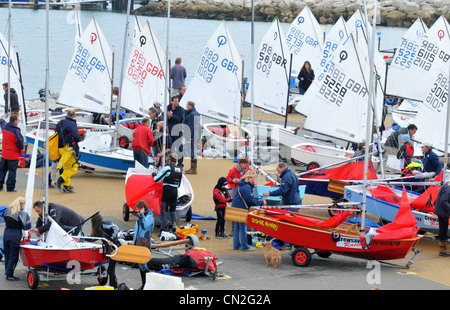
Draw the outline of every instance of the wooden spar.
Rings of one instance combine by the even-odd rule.
[[[142,246],[128,245],[123,245],[119,247],[108,256],[112,259],[116,261],[120,261],[141,264],[146,264],[150,260],[151,256],[150,249]]]

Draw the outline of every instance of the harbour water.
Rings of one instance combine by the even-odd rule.
[[[38,97],[38,90],[45,87],[45,60],[46,41],[45,34],[46,14],[45,10],[21,9],[13,7],[11,11],[11,33],[20,61],[25,99],[32,99]],[[169,58],[173,66],[176,57],[181,57],[186,68],[188,76],[186,80],[187,86],[192,78],[197,67],[203,50],[219,21],[215,20],[186,19],[170,18],[169,29]],[[74,50],[75,32],[75,10],[50,10],[50,91],[60,90]],[[126,14],[107,11],[80,11],[82,27],[86,27],[92,18],[96,19],[114,53],[115,64],[114,69],[114,85],[119,86],[126,21]],[[250,68],[251,38],[250,34],[251,28],[251,22],[227,21],[227,26],[244,62],[244,70],[245,76],[249,76]],[[401,37],[408,29],[396,28],[378,27],[377,32],[381,33],[381,50],[396,48]],[[162,46],[166,49],[167,43],[167,18],[138,16],[141,25],[148,21],[154,30]],[[255,49],[259,46],[259,42],[269,27],[270,23],[256,22],[254,39]],[[0,8],[0,30],[7,39],[8,36],[8,8]],[[282,23],[283,30],[286,34],[289,27],[289,23]],[[130,30],[134,28],[134,16],[130,16]],[[325,32],[329,31],[333,25],[323,25]]]

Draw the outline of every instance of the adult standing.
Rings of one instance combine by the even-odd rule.
[[[22,230],[29,230],[31,227],[31,221],[30,217],[23,209],[25,205],[25,198],[19,196],[4,213],[5,228],[4,232],[3,241],[5,253],[5,272],[6,280],[12,281],[20,279],[14,276],[14,271],[18,261],[19,257],[20,242],[22,237]]]
[[[237,184],[241,179],[248,171],[252,171],[252,170],[249,166],[249,162],[247,158],[243,157],[238,160],[238,164],[229,170],[229,172],[227,176],[228,186],[231,189],[233,189],[233,192],[232,197],[234,197],[236,191],[237,185]]]
[[[384,142],[384,147],[385,151],[383,154],[383,165],[385,171],[386,169],[387,159],[389,155],[394,155],[396,156],[399,149],[402,144],[401,139],[404,134],[409,134],[411,140],[416,132],[418,128],[415,124],[411,124],[406,127],[404,127],[400,128],[395,131],[387,138],[385,144]]]
[[[181,88],[185,83],[185,79],[187,76],[186,70],[182,64],[182,58],[178,57],[175,61],[175,65],[171,68],[170,76],[172,80],[172,96],[176,96],[181,93],[180,92]]]
[[[165,229],[167,221],[167,217],[170,213],[172,224],[172,228],[175,230],[177,226],[177,220],[176,209],[178,194],[178,188],[180,187],[182,179],[182,170],[180,166],[176,166],[177,160],[177,155],[173,153],[167,156],[167,165],[162,169],[158,173],[154,178],[154,182],[159,182],[163,181],[163,190],[162,199],[163,207],[161,211],[161,233]]]
[[[181,100],[187,89],[188,88],[184,85],[182,85],[180,89],[180,93],[177,96],[179,99],[180,102]]]
[[[254,171],[249,171],[244,175],[243,179],[238,182],[237,190],[232,202],[232,207],[242,209],[249,210],[250,207],[255,206],[259,206],[263,205],[264,201],[253,196],[253,191],[255,182],[256,174]],[[233,249],[238,251],[239,247],[242,251],[255,250],[255,247],[249,246],[247,238],[247,223],[234,222],[233,243]]]
[[[3,146],[2,153],[2,157],[0,161],[0,191],[3,190],[3,186],[5,182],[5,178],[7,174],[6,187],[8,192],[16,192],[15,186],[16,182],[16,173],[18,165],[18,158],[22,155],[24,147],[24,139],[19,128],[18,127],[19,119],[17,115],[11,115],[8,123],[4,120],[0,118],[0,124],[3,136],[2,141]]]
[[[150,128],[153,132],[157,129],[158,117],[158,113],[156,107],[150,107],[149,110]]]
[[[76,227],[73,232],[73,235],[79,235],[82,228],[80,224],[84,222],[84,218],[72,210],[64,206],[58,204],[52,203],[48,203],[48,214],[61,228],[67,232],[71,230]],[[33,209],[39,216],[34,227],[30,231],[34,233],[39,237],[45,232],[49,231],[52,223],[48,220],[45,224],[43,221],[43,215],[44,203],[41,201],[36,201],[33,205]]]
[[[201,136],[201,132],[202,128],[200,114],[196,110],[195,106],[195,102],[192,101],[188,101],[186,107],[186,111],[185,124],[189,127],[190,131],[190,135],[189,140],[190,148],[191,168],[184,173],[186,174],[197,174],[197,147]]]
[[[447,251],[447,239],[449,238],[448,233],[448,229],[450,214],[450,190],[449,181],[447,181],[439,190],[435,205],[434,214],[438,215],[439,227],[438,240],[440,250],[439,251],[439,256],[443,256],[450,257],[450,252]]]
[[[144,200],[140,200],[135,206],[137,210],[139,215],[137,220],[135,224],[135,232],[133,240],[133,244],[136,245],[137,243],[138,237],[144,238],[149,240],[149,246],[151,249],[151,237],[154,226],[153,209],[149,209],[147,204]],[[138,264],[139,269],[142,282],[142,285],[139,290],[143,289],[146,283],[146,275],[149,271],[147,264]]]
[[[294,173],[285,163],[281,162],[277,165],[276,169],[281,178],[281,183],[280,187],[276,190],[269,192],[264,193],[262,197],[275,196],[282,196],[283,205],[300,205],[302,202],[300,196],[298,180],[297,176]]]
[[[72,176],[76,174],[78,167],[77,159],[79,154],[79,148],[78,144],[81,140],[81,136],[79,133],[75,117],[76,114],[74,109],[69,109],[65,118],[58,123],[55,129],[59,134],[59,139],[58,143],[60,158],[58,162],[57,169],[59,170],[63,169],[62,173],[58,179],[55,186],[62,193],[75,193],[70,186]]]
[[[134,160],[139,162],[147,169],[149,164],[148,159],[151,153],[151,149],[155,140],[152,131],[149,126],[150,126],[150,118],[143,118],[140,126],[136,128],[133,132],[133,138],[132,145]]]
[[[307,90],[311,84],[315,77],[314,72],[309,61],[305,61],[304,64],[301,69],[298,76],[299,82],[299,93],[303,95]]]
[[[169,133],[172,139],[173,146],[172,147],[172,152],[174,153],[176,152],[178,156],[178,165],[183,167],[183,145],[182,141],[183,131],[182,124],[184,123],[185,115],[185,110],[183,107],[179,106],[179,102],[178,97],[174,96],[173,95],[171,103],[168,105],[167,112],[168,124]]]
[[[108,242],[108,253],[111,254],[113,244],[118,247],[121,245],[118,239],[118,234],[120,230],[117,225],[110,221],[104,221],[102,216],[99,214],[95,214],[91,219],[91,237],[105,238]],[[108,264],[107,273],[109,277],[109,284],[116,289],[118,284],[117,282],[117,278],[115,273],[116,261],[108,257]]]
[[[4,83],[3,85],[5,105],[5,112],[8,116],[9,114],[14,115],[19,115],[19,109],[20,109],[18,97],[17,93],[14,88],[9,88],[8,83]],[[8,99],[9,96],[9,101]]]

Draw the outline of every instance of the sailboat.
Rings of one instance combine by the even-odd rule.
[[[185,108],[188,101],[195,101],[195,109],[204,117],[208,117],[217,121],[214,122],[203,123],[204,136],[206,137],[207,143],[224,154],[229,153],[243,152],[250,139],[254,139],[249,130],[245,129],[240,126],[241,114],[241,85],[242,67],[240,55],[226,26],[225,22],[222,21],[208,41],[202,53],[201,59],[197,68],[194,76],[181,100],[180,105]]]
[[[75,241],[73,237],[61,228],[48,214],[48,155],[46,155],[45,168],[45,192],[43,222],[47,221],[51,222],[50,230],[46,233],[42,239],[28,237],[23,239],[20,246],[20,255],[23,265],[28,267],[27,280],[28,286],[33,289],[37,288],[40,280],[48,280],[52,277],[63,274],[66,279],[68,272],[78,272],[84,276],[93,275],[98,279],[100,284],[104,285],[108,279],[104,265],[107,261],[107,255],[101,243],[86,242],[81,240]],[[47,1],[47,47],[46,52],[47,56],[46,65],[46,90],[48,93],[49,82],[49,1]],[[27,185],[27,201],[26,212],[31,213],[31,199],[34,186],[34,174],[30,173]],[[46,138],[48,142],[49,133],[48,104],[48,95],[45,100]],[[35,144],[36,148],[33,152],[35,156],[38,144],[36,140]],[[47,145],[45,154],[49,154]]]

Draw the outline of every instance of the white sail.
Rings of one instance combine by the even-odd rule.
[[[428,31],[421,19],[417,19],[402,39],[389,69],[387,88],[387,94],[389,94],[420,101],[424,101],[435,80],[438,75],[441,68],[449,66],[450,52],[449,25],[445,18],[441,16]]]
[[[419,128],[414,136],[414,140],[421,142],[430,141],[434,148],[443,151],[445,150],[445,132],[447,117],[448,100],[449,70],[449,66],[440,68],[436,78],[432,82],[432,86],[429,90],[414,120],[414,124]]]
[[[286,38],[289,52],[293,54],[292,67],[292,75],[298,75],[305,61],[309,61],[313,70],[318,68],[322,54],[324,34],[323,30],[312,13],[308,6],[305,6],[298,16],[294,19],[289,28]]]
[[[18,97],[20,108],[23,112],[23,94],[20,74],[19,65],[15,48],[14,42],[11,42],[10,51],[10,62],[11,64],[10,69],[10,88],[15,89]],[[8,53],[9,49],[8,44],[8,40],[0,32],[0,72],[1,84],[8,82]],[[2,95],[0,102],[0,114],[4,114],[4,109],[5,103]]]
[[[58,102],[64,105],[87,111],[101,113],[109,113],[110,109],[112,81],[111,77],[112,71],[112,51],[96,21],[93,18],[77,42],[73,56],[70,62]]]
[[[180,106],[185,107],[188,101],[194,101],[196,109],[199,113],[228,123],[239,124],[241,115],[241,85],[242,68],[240,55],[224,22],[223,21],[210,38],[204,49],[198,66],[194,76],[180,102]]]
[[[255,86],[254,97],[254,105],[270,112],[284,116],[286,115],[287,100],[289,83],[290,59],[290,55],[287,51],[287,44],[278,19],[276,18],[262,39],[259,49],[256,53],[256,57],[254,71],[254,85],[250,84],[248,93],[251,93],[251,88]],[[248,103],[252,100],[247,99]]]
[[[310,111],[305,123],[304,128],[309,130],[340,139],[357,143],[365,141],[365,135],[368,92],[369,70],[370,72],[368,57],[361,57],[362,53],[361,48],[356,43],[351,35],[345,43],[337,50],[335,55],[329,62],[326,67],[311,85],[308,92],[314,102],[314,106]]]
[[[346,23],[349,33],[353,34],[354,40],[359,47],[361,52],[358,56],[369,59],[369,51],[368,38],[372,36],[372,27],[360,10],[357,10]],[[382,119],[382,114],[384,102],[384,91],[386,75],[386,63],[379,51],[375,48],[374,55],[374,68],[377,75],[375,93],[375,99],[373,102],[373,108],[376,124],[381,125]]]
[[[125,68],[122,89],[123,94],[122,96],[121,107],[128,109],[142,115],[148,113],[148,109],[152,106],[155,101],[164,103],[165,77],[166,68],[165,61],[165,53],[149,23],[147,22],[140,32],[134,39],[131,48],[130,56]]]
[[[32,216],[32,209],[34,189],[35,182],[36,164],[38,146],[40,134],[40,128],[41,122],[40,119],[38,125],[37,129],[38,128],[35,135],[35,143],[34,141],[33,148],[31,158],[30,167],[28,173],[26,192],[25,199],[25,209],[24,211],[29,214],[28,215]]]
[[[329,32],[327,33],[323,48],[323,52],[321,60],[318,67],[315,70],[316,77],[325,69],[328,62],[334,57],[335,53],[342,44],[347,40],[349,35],[346,27],[346,23],[342,15]],[[309,95],[309,88],[303,97],[295,107],[295,110],[299,113],[307,117],[310,109],[314,107],[313,94]]]

